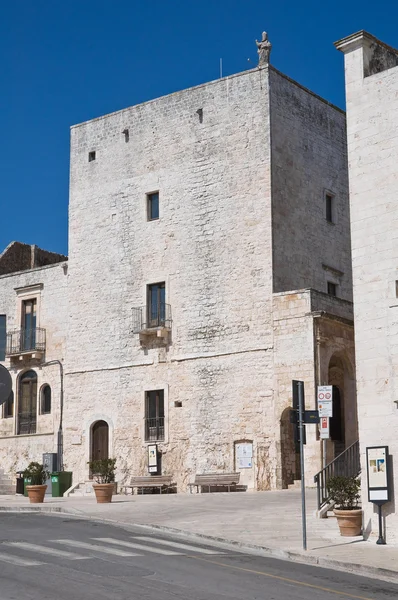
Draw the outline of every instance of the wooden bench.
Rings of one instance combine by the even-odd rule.
[[[239,483],[240,473],[205,473],[203,474],[196,474],[195,478],[193,483],[189,483],[190,493],[192,493],[192,487],[196,487],[198,491],[207,486],[210,493],[210,487],[228,487],[228,491],[230,491],[232,486],[235,490],[237,484]]]
[[[167,489],[171,486],[172,482],[172,476],[166,475],[162,476],[150,475],[148,476],[138,476],[132,477],[129,484],[125,484],[121,486],[121,490],[124,490],[124,493],[127,494],[127,490],[131,488],[133,494],[135,489],[141,489],[143,494],[143,488],[159,488],[161,494],[163,489]]]

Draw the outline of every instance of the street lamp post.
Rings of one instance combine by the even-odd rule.
[[[57,435],[57,458],[58,466],[57,464],[58,471],[63,471],[64,466],[63,463],[63,407],[64,387],[63,383],[64,377],[63,363],[57,359],[55,359],[42,364],[44,366],[58,365],[60,369],[60,417],[58,430]]]

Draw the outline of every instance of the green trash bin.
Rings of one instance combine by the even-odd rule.
[[[31,478],[29,477],[24,477],[24,496],[26,496],[27,498],[28,494],[27,491],[26,486],[31,484]]]
[[[64,493],[67,489],[71,487],[72,483],[72,472],[63,471],[61,472],[55,472],[51,474],[52,490],[52,497],[62,497]]]

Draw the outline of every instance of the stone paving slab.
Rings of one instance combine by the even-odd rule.
[[[46,498],[43,505],[30,505],[28,499],[20,496],[0,496],[0,510],[27,510],[64,511],[76,515],[127,525],[145,525],[194,536],[206,536],[217,539],[222,542],[235,544],[245,549],[272,555],[355,572],[370,576],[377,576],[398,582],[398,547],[375,545],[376,537],[364,542],[361,537],[345,538],[340,536],[335,518],[317,519],[314,515],[316,508],[316,491],[309,489],[307,493],[307,522],[308,552],[302,550],[301,499],[300,490],[247,493],[179,494],[115,496],[111,504],[97,504],[93,497]]]

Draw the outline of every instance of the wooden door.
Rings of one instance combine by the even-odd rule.
[[[104,421],[98,421],[93,425],[92,432],[92,439],[91,456],[91,460],[100,460],[109,458],[108,448],[109,438],[109,429],[108,424]]]

